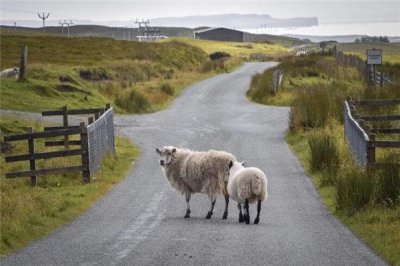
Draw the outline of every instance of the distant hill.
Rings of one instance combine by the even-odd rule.
[[[286,34],[285,36],[296,38],[303,40],[305,39],[309,40],[313,42],[317,42],[328,41],[333,40],[342,43],[350,43],[354,42],[357,38],[361,39],[362,37],[366,37],[366,35],[348,35],[328,36],[320,36],[304,35],[300,35]],[[389,41],[392,42],[400,42],[400,37],[390,37],[388,36]]]
[[[221,14],[219,15],[189,16],[179,17],[167,17],[155,18],[150,20],[150,26],[176,27],[193,28],[205,26],[210,27],[223,27],[237,29],[256,28],[265,25],[270,28],[279,27],[303,27],[318,26],[318,17],[287,18],[286,19],[274,18],[266,14],[259,15],[255,14]],[[74,25],[99,25],[113,27],[121,27],[136,26],[132,20],[95,21],[85,20],[74,20]],[[41,27],[43,22],[38,19],[36,20],[17,20],[17,26],[30,27]],[[0,20],[0,25],[13,26],[15,21],[7,20]],[[59,26],[59,21],[50,19],[45,24],[49,26]]]
[[[70,36],[88,36],[112,38],[119,40],[137,40],[136,36],[142,35],[137,28],[111,27],[95,25],[75,25],[70,27]],[[304,44],[305,42],[297,38],[264,34],[251,34],[253,42],[262,42],[277,43],[287,47]],[[179,27],[156,27],[160,30],[160,34],[169,37],[182,37],[193,38],[195,30],[204,29],[208,27],[202,27],[194,29]],[[46,33],[53,35],[62,35],[62,28],[59,26],[52,26],[50,27],[46,27]],[[20,31],[36,33],[43,33],[43,29],[39,28],[17,27],[16,31]],[[15,27],[8,26],[0,26],[1,31],[15,31]],[[63,28],[64,35],[67,35],[67,28]]]
[[[243,14],[223,14],[221,15],[190,16],[180,17],[172,17],[156,18],[151,20],[152,25],[171,26],[183,26],[193,28],[202,26],[215,27],[224,27],[236,29],[256,28],[262,25],[266,25],[269,27],[301,27],[318,26],[318,17],[293,18],[283,19],[273,18],[269,15],[265,14],[261,15],[253,14],[241,15]]]

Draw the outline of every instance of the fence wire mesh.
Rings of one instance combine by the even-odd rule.
[[[352,116],[351,113],[350,108],[346,100],[344,110],[344,131],[347,142],[350,148],[350,151],[354,159],[361,167],[365,167],[367,163],[367,143],[369,140],[368,136],[358,123]]]
[[[90,172],[95,172],[100,169],[102,158],[108,153],[115,154],[115,142],[114,137],[113,118],[114,116],[112,108],[110,108],[98,119],[87,127],[88,138],[89,160],[89,168]]]

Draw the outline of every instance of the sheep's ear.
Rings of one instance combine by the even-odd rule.
[[[229,164],[229,169],[233,166],[233,162],[231,160]]]
[[[244,167],[245,167],[245,163],[247,162],[243,161],[239,163]]]
[[[172,152],[175,153],[177,151],[176,148],[173,148]]]
[[[159,154],[161,154],[161,152],[159,148],[155,148],[155,151]]]

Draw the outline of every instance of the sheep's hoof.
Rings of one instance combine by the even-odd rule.
[[[226,212],[224,212],[222,219],[227,219],[228,213]]]
[[[244,221],[244,219],[242,214],[239,214],[239,223],[245,222]]]
[[[206,215],[206,219],[210,219],[213,213],[212,212],[208,212],[207,217]]]
[[[186,216],[185,214],[184,218],[190,218],[190,215],[191,211],[189,209],[186,211]]]
[[[259,222],[259,218],[258,217],[254,220],[254,224],[258,224]]]
[[[246,223],[246,224],[250,224],[250,217],[248,215],[244,215],[244,219]]]

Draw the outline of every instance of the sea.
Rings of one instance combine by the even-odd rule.
[[[305,27],[277,28],[262,27],[250,29],[240,29],[251,33],[262,34],[285,35],[301,35],[324,36],[351,35],[362,35],[377,36],[400,37],[400,21],[393,22],[363,22],[335,23],[322,23],[317,26]]]

